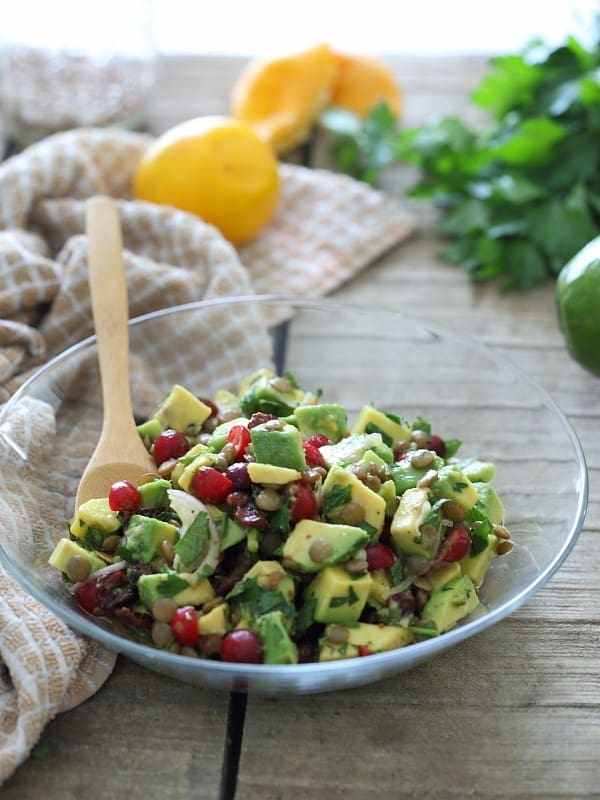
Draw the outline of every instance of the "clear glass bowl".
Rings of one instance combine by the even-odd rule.
[[[511,553],[495,559],[481,590],[481,611],[442,636],[387,653],[336,662],[290,666],[242,665],[195,659],[149,648],[121,635],[102,619],[88,616],[76,606],[56,571],[46,565],[47,558],[73,512],[76,486],[100,432],[101,407],[94,338],[76,345],[43,367],[6,405],[0,418],[0,501],[3,523],[0,535],[0,558],[9,571],[32,595],[76,629],[153,670],[193,684],[224,689],[295,693],[322,692],[364,684],[407,670],[501,620],[533,596],[563,563],[582,528],[587,502],[587,472],[581,447],[568,421],[547,393],[501,356],[462,335],[428,327],[416,319],[391,310],[344,307],[330,301],[261,297],[200,302],[139,317],[130,324],[131,378],[134,408],[139,417],[145,417],[176,381],[205,397],[221,387],[232,388],[245,374],[264,365],[292,372],[304,388],[322,389],[326,399],[346,405],[352,413],[368,402],[413,419],[421,414],[441,436],[462,439],[461,457],[473,456],[496,462],[497,472],[493,484],[505,503],[506,523],[516,544]]]

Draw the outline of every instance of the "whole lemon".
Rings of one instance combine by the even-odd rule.
[[[581,365],[596,375],[600,376],[600,237],[593,240],[580,251],[563,267],[557,279],[556,292],[558,319],[570,353]]]
[[[144,153],[135,174],[133,192],[136,199],[172,206],[197,215],[207,222],[217,227],[227,239],[235,245],[243,244],[254,237],[270,219],[276,209],[279,197],[280,183],[277,158],[271,148],[246,124],[226,117],[204,116],[181,123],[157,138]]]

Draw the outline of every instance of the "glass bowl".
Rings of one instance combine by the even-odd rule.
[[[131,378],[135,414],[145,417],[176,381],[202,396],[210,396],[219,388],[231,388],[248,373],[263,366],[290,371],[304,388],[323,391],[324,399],[345,404],[352,416],[367,402],[410,419],[423,416],[441,436],[463,440],[460,457],[472,456],[495,462],[497,469],[493,484],[505,504],[506,523],[516,544],[511,552],[494,560],[480,592],[481,609],[444,635],[384,653],[334,662],[283,666],[234,664],[186,657],[148,647],[118,633],[108,622],[82,612],[46,560],[73,513],[76,486],[101,430],[101,405],[94,338],[87,339],[50,361],[8,401],[0,418],[0,500],[3,522],[0,538],[0,556],[7,569],[27,591],[75,629],[151,669],[192,684],[229,690],[256,690],[268,693],[307,693],[343,689],[375,681],[413,667],[503,619],[534,595],[563,563],[583,526],[587,499],[587,472],[581,447],[568,421],[545,391],[504,358],[463,335],[427,326],[415,318],[392,310],[341,306],[332,301],[270,297],[244,297],[194,303],[142,316],[130,322]]]

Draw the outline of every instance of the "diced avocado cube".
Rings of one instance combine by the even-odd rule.
[[[338,442],[346,432],[347,424],[347,412],[343,406],[336,404],[316,404],[297,407],[294,412],[294,417],[299,430],[303,438],[307,439],[318,434],[324,435],[333,443]]]
[[[302,476],[298,470],[294,469],[255,462],[248,463],[248,474],[252,482],[256,484],[263,484],[284,485],[291,482],[299,480]]]
[[[394,481],[390,479],[384,482],[381,486],[378,492],[379,496],[385,501],[385,516],[389,518],[393,516],[398,506],[398,500]]]
[[[142,508],[154,508],[165,507],[169,505],[169,500],[167,490],[172,488],[171,483],[164,479],[158,479],[149,482],[138,487],[138,489],[142,498],[141,505]]]
[[[466,555],[459,563],[464,573],[469,576],[476,588],[482,584],[488,569],[493,559],[497,554],[498,537],[493,534],[489,534],[487,546],[482,551],[475,555]]]
[[[288,424],[283,424],[281,429],[270,429],[268,422],[252,428],[250,432],[256,462],[302,471],[307,467],[300,433],[298,429]]]
[[[240,542],[247,536],[248,529],[240,525],[217,506],[210,504],[206,504],[206,508],[216,526],[220,536],[220,549],[223,551]]]
[[[422,611],[421,616],[424,621],[429,620],[434,623],[438,632],[442,633],[453,627],[456,623],[474,610],[480,603],[473,583],[466,573],[460,577],[447,583],[431,595]]]
[[[106,563],[93,552],[82,547],[73,540],[66,538],[61,538],[56,545],[48,560],[49,564],[66,574],[69,561],[72,557],[77,556],[85,559],[90,565],[92,573],[106,566]]]
[[[122,547],[126,549],[132,559],[148,563],[159,556],[158,548],[161,542],[165,540],[174,545],[179,531],[175,526],[157,519],[134,514],[130,518],[128,526],[125,531]]]
[[[190,605],[197,606],[210,601],[214,596],[214,591],[209,581],[205,578],[199,579],[195,573],[189,573],[162,572],[139,576],[138,585],[138,591],[142,602],[150,611],[158,599],[169,597],[180,607]]]
[[[385,604],[388,598],[389,591],[392,587],[392,582],[387,570],[383,569],[378,569],[376,570],[371,570],[370,572],[373,582],[371,588],[369,597],[375,599],[378,603]]]
[[[263,646],[263,663],[270,664],[298,664],[298,651],[286,628],[286,620],[281,611],[272,611],[258,617],[253,626],[254,631],[259,635]]]
[[[447,583],[460,577],[462,573],[460,562],[453,562],[439,570],[430,572],[427,577],[434,592],[443,587]]]
[[[412,433],[410,425],[405,421],[396,415],[389,415],[369,405],[364,405],[351,430],[351,433],[379,433],[382,437],[384,443],[393,448],[401,441],[406,441],[410,440]]]
[[[504,517],[504,508],[501,501],[493,487],[487,483],[477,482],[474,483],[478,496],[476,506],[489,520],[493,524],[502,524]]]
[[[361,528],[340,524],[333,524],[307,519],[299,521],[285,542],[283,548],[284,563],[291,569],[306,572],[316,572],[328,566],[348,560],[356,550],[364,546],[369,541],[369,534]]]
[[[450,464],[441,468],[438,472],[438,480],[432,484],[431,489],[433,496],[437,499],[448,499],[454,501],[466,511],[470,510],[476,503],[478,499],[477,489],[460,468],[453,464]]]
[[[354,474],[338,466],[332,466],[323,484],[323,512],[327,519],[336,522],[340,521],[339,512],[349,502],[355,503],[364,509],[364,522],[370,534],[375,537],[381,532],[385,518],[386,502],[380,495],[369,488]]]
[[[274,560],[259,560],[245,573],[244,579],[256,579],[259,587],[267,589],[274,589],[280,593],[289,601],[293,601],[295,593],[295,586],[294,581],[285,571],[279,562]]]
[[[321,640],[319,650],[319,661],[324,662],[359,656],[359,647],[365,648],[371,653],[383,652],[395,649],[411,644],[414,640],[414,636],[404,628],[397,626],[389,626],[366,623],[359,623],[356,625],[348,628],[348,637],[346,641],[340,644],[334,644],[328,641],[326,637]]]
[[[223,422],[214,429],[207,444],[208,448],[213,452],[220,452],[223,448],[227,441],[228,434],[232,427],[239,425],[247,428],[248,420],[246,417],[240,416],[233,419]]]
[[[163,431],[164,429],[160,421],[155,418],[151,418],[136,426],[140,437],[144,440],[148,439],[150,443],[153,443]]]
[[[491,462],[482,461],[477,459],[467,459],[457,462],[457,465],[472,482],[483,482],[487,483],[493,479],[495,475],[496,469],[495,465]]]
[[[154,411],[152,416],[160,422],[164,429],[173,429],[185,435],[193,437],[199,434],[205,421],[212,415],[212,409],[181,385],[176,384],[165,398]]]
[[[306,394],[295,386],[289,381],[285,382],[268,369],[262,369],[247,377],[240,385],[240,395],[239,404],[243,414],[249,417],[256,412],[269,413],[280,417],[291,414],[296,407],[306,402]]]
[[[183,470],[178,477],[178,483],[179,487],[188,493],[192,491],[192,485],[194,478],[200,467],[207,466],[211,466],[220,458],[219,454],[209,452],[205,447],[203,450],[199,444],[196,457],[184,466]]]
[[[386,444],[382,442],[382,443],[374,447],[373,452],[380,457],[382,461],[390,466],[394,461],[394,453],[392,449]]]
[[[411,460],[412,456],[419,456],[430,451],[424,450],[418,450],[411,453],[400,461],[395,463],[390,466],[391,475],[396,487],[396,491],[398,495],[402,495],[407,489],[415,488],[420,480],[424,477],[427,472],[432,469],[439,471],[444,465],[444,461],[437,455],[433,453],[433,460],[429,466],[421,469],[417,469],[411,465]]]
[[[213,608],[205,614],[198,617],[198,631],[200,636],[209,635],[224,635],[229,627],[228,614],[228,607],[227,603],[221,603]]]
[[[215,404],[218,408],[221,414],[225,411],[229,412],[234,411],[239,411],[239,399],[237,395],[225,389],[219,389],[215,394],[213,400]]]
[[[372,433],[368,434],[362,433],[360,434],[351,434],[335,444],[330,445],[326,445],[320,448],[320,452],[324,459],[327,466],[344,465],[355,463],[361,459],[365,452],[379,447],[382,443],[381,433]]]
[[[330,566],[320,571],[307,589],[305,595],[305,602],[311,609],[311,616],[316,621],[326,623],[347,623],[357,621],[365,606],[373,581],[371,576],[368,572],[355,577],[339,566]]]
[[[432,509],[427,490],[423,489],[414,488],[406,490],[400,499],[399,505],[392,519],[390,530],[394,547],[397,553],[403,553],[407,555],[421,555],[431,558],[435,555],[438,543],[426,541],[422,535],[421,527],[429,515]]]
[[[367,450],[363,455],[360,460],[367,468],[373,464],[378,467],[386,467],[388,462],[381,457],[375,450]]]
[[[77,538],[81,539],[85,538],[88,529],[93,528],[98,529],[105,537],[117,531],[121,525],[118,515],[110,509],[109,503],[107,498],[100,498],[96,499],[91,499],[80,505],[70,526],[70,533]]]

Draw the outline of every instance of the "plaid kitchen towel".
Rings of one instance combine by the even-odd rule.
[[[48,359],[93,332],[86,268],[87,241],[84,232],[85,199],[101,193],[117,198],[123,232],[125,265],[131,316],[204,298],[261,293],[313,296],[329,293],[412,232],[412,221],[395,199],[342,175],[281,164],[282,194],[277,213],[256,239],[236,251],[216,230],[195,216],[170,208],[132,200],[131,184],[139,158],[151,140],[150,136],[110,129],[81,129],[50,137],[0,165],[0,402],[6,401],[19,385]],[[113,669],[115,654],[77,634],[35,601],[0,567],[0,783],[27,757],[48,721],[59,712],[79,704],[99,688]],[[26,426],[12,433],[28,448],[31,432]],[[0,497],[19,490],[7,476]]]

